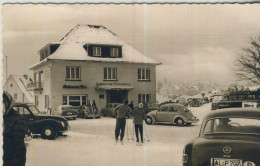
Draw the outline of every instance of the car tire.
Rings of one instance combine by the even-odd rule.
[[[153,119],[151,117],[147,117],[145,120],[145,123],[149,125],[153,124]]]
[[[74,120],[76,120],[76,117],[71,118]]]
[[[84,112],[83,117],[84,120],[85,118],[86,120],[87,116]]]
[[[57,134],[57,133],[53,127],[51,126],[47,126],[43,128],[42,131],[41,136],[43,139],[54,140],[56,138]]]
[[[108,116],[104,113],[101,115],[104,117]]]
[[[178,126],[183,126],[184,124],[184,120],[181,118],[179,118],[175,120],[175,122],[177,125]]]

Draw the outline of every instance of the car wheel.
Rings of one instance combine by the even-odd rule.
[[[145,121],[146,123],[146,124],[150,125],[153,124],[153,119],[151,117],[147,117]]]
[[[53,127],[51,126],[47,126],[43,128],[41,135],[42,138],[45,139],[52,140],[56,138],[57,134],[57,133]]]
[[[186,123],[187,126],[190,126],[192,124],[190,123]]]
[[[84,120],[85,118],[86,120],[87,116],[84,112],[83,117]]]
[[[76,117],[71,118],[74,120],[76,120]]]
[[[108,116],[104,113],[101,115],[104,117]]]
[[[183,126],[184,124],[184,123],[183,119],[179,118],[177,119],[176,119],[175,123],[179,126]]]

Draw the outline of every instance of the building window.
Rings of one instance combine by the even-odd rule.
[[[119,55],[118,48],[110,48],[110,56],[113,57],[119,57]]]
[[[17,99],[17,93],[14,94],[14,99]]]
[[[77,106],[86,105],[87,101],[87,95],[64,95],[63,98],[63,105],[68,105]]]
[[[142,68],[138,69],[138,80],[150,80],[150,69],[148,68]]]
[[[104,99],[104,94],[100,94],[99,97],[99,99]]]
[[[47,95],[45,95],[45,108],[49,108],[49,96]]]
[[[66,67],[66,79],[69,80],[80,80],[80,67]]]
[[[101,56],[101,47],[93,47],[93,56]]]
[[[142,104],[150,103],[150,94],[138,94],[138,103],[144,103]]]
[[[39,96],[35,95],[35,106],[38,107],[39,105],[38,97]]]
[[[104,68],[104,80],[116,80],[117,78],[117,68]]]

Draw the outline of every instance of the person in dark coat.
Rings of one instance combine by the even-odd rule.
[[[128,106],[130,107],[133,112],[134,110],[134,105],[132,100],[131,102]]]
[[[8,92],[4,92],[3,95],[3,119],[4,123],[3,128],[3,166],[25,166],[26,160],[26,147],[24,141],[25,136],[26,132],[24,119],[12,108],[14,101],[11,96]]]
[[[120,135],[120,140],[121,144],[123,144],[124,132],[125,132],[126,118],[131,113],[131,109],[128,106],[128,100],[124,100],[123,104],[118,105],[115,109],[114,107],[114,113],[116,117],[116,121],[115,136],[115,145],[118,141],[119,133]]]
[[[135,110],[134,109],[133,116],[133,122],[135,126],[136,141],[138,145],[139,143],[139,134],[140,133],[141,140],[140,145],[143,143],[143,121],[145,120],[146,116],[145,109],[144,111],[143,105],[141,102]],[[138,134],[138,130],[139,132]]]

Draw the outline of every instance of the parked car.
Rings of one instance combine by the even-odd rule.
[[[104,117],[108,116],[113,117],[115,117],[115,115],[113,111],[115,107],[116,107],[122,103],[108,103],[105,108],[102,108],[101,111],[101,115]]]
[[[69,129],[69,125],[66,119],[61,117],[57,116],[42,114],[41,113],[33,104],[23,103],[15,103],[13,107],[25,120],[26,128],[33,134],[40,134],[43,139],[55,139],[57,135],[61,135]]]
[[[234,165],[239,166],[256,166],[260,165],[260,117],[260,109],[228,108],[230,109],[224,109],[217,111],[211,112],[205,116],[201,126],[200,132],[198,137],[193,140],[184,147],[183,156],[183,166],[226,166],[230,166]]]
[[[78,116],[79,111],[80,107],[76,106],[66,105],[61,105],[57,107],[57,115],[61,116],[67,119],[73,119],[75,120]]]
[[[186,98],[179,98],[177,101],[177,103],[181,104],[187,107],[188,106],[188,102]]]
[[[190,99],[188,103],[190,107],[200,107],[202,104],[200,99],[198,98],[194,98]]]
[[[100,118],[100,114],[99,114],[98,110],[93,109],[93,107],[91,106],[86,105],[82,105],[79,111],[78,116],[78,117],[86,119],[87,118]]]
[[[158,110],[159,106],[157,105],[151,106],[147,105],[143,105],[145,106],[143,107],[145,111],[146,115],[147,114],[152,111],[154,110]]]
[[[176,124],[179,126],[183,126],[184,124],[189,125],[191,125],[191,123],[195,123],[199,121],[191,112],[191,111],[181,104],[176,104],[176,103],[174,104],[167,104],[160,106],[158,110],[155,110],[148,113],[145,122],[149,125],[157,123],[169,123]]]
[[[203,97],[203,104],[209,103],[209,98],[207,97]]]

